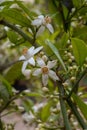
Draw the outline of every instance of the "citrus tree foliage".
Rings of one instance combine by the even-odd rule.
[[[13,130],[15,126],[12,124],[7,124],[3,121],[3,117],[13,112],[26,112],[20,117],[27,123],[35,126],[35,130],[60,130],[87,129],[87,109],[86,100],[87,96],[86,92],[87,80],[87,0],[37,0],[28,2],[16,0],[7,0],[0,3],[0,130]],[[13,101],[21,99],[21,106],[18,105]]]

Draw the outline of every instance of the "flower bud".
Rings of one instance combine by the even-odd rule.
[[[45,55],[43,55],[42,58],[46,63],[48,59],[49,58]]]
[[[72,8],[71,12],[74,13],[76,9],[74,8]]]
[[[44,87],[42,88],[43,92],[49,92],[49,89],[46,87]]]
[[[71,58],[72,55],[69,51],[67,55]]]
[[[66,82],[64,82],[63,85],[65,87],[67,87],[69,84]]]
[[[40,123],[38,126],[38,128],[42,128],[44,125]]]
[[[72,59],[69,59],[68,62],[71,63],[72,63]]]
[[[71,42],[69,38],[67,42],[69,45]]]
[[[65,54],[67,54],[67,51],[64,51]]]
[[[75,59],[74,56],[69,57],[73,60]]]
[[[75,65],[74,64],[72,68],[76,70],[79,68]]]
[[[71,66],[67,69],[69,69],[69,71],[73,70],[73,67]]]
[[[71,77],[70,81],[73,82],[76,80],[76,77]]]
[[[41,50],[40,55],[43,56],[44,54],[43,50],[42,52]]]
[[[69,49],[72,49],[72,45],[69,45]]]

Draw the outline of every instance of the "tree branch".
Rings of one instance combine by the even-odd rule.
[[[66,130],[71,130],[71,127],[68,119],[66,107],[65,103],[64,99],[65,100],[63,97],[65,96],[63,87],[59,81],[58,84],[58,88],[60,95],[60,103],[63,117]]]
[[[75,105],[72,101],[72,100],[68,98],[67,100],[66,100],[72,111],[76,117],[83,129],[86,130],[87,129],[87,125],[83,119],[78,111],[76,106]]]
[[[21,92],[18,92],[15,96],[10,99],[9,100],[6,104],[2,106],[0,110],[0,114],[8,107],[10,103],[16,99],[18,95],[20,95]]]
[[[9,27],[18,33],[26,40],[31,44],[34,46],[37,46],[36,43],[34,43],[32,38],[31,38],[21,30],[21,29],[14,25],[4,20],[1,20],[0,23],[1,24]]]
[[[78,85],[80,81],[84,76],[87,72],[87,68],[86,68],[79,77],[76,81],[74,85],[67,98],[70,98],[73,92],[75,92],[76,88],[78,88]]]

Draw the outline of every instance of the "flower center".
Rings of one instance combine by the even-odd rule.
[[[28,51],[28,48],[24,48],[23,50],[23,54],[26,55]]]
[[[48,25],[48,23],[51,23],[51,18],[48,16],[45,17],[45,21]]]
[[[42,72],[43,74],[47,74],[49,70],[47,66],[46,66],[42,68]]]

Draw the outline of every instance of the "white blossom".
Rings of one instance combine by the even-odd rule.
[[[26,69],[27,65],[29,64],[35,66],[35,64],[34,55],[40,51],[43,47],[42,46],[35,49],[35,48],[33,45],[32,47],[28,49],[26,48],[23,49],[23,54],[19,59],[19,60],[23,60],[24,61],[22,67],[22,71],[23,75],[27,77],[28,78],[30,78],[31,70],[30,69]]]
[[[30,114],[26,113],[22,115],[23,120],[29,123],[32,123],[35,118],[35,117],[31,111]]]
[[[51,24],[50,25],[51,21],[51,18],[49,16],[43,17],[45,16],[41,15],[39,16],[34,20],[32,21],[32,25],[37,27],[38,28],[39,28],[36,36],[40,35],[45,29],[45,28],[49,28],[48,29],[52,34],[54,31],[54,30]]]
[[[34,76],[38,76],[38,75],[42,74],[42,82],[45,87],[48,83],[48,79],[49,77],[54,80],[54,81],[59,80],[59,79],[55,72],[52,70],[51,69],[56,65],[57,61],[56,60],[50,61],[48,61],[47,66],[45,63],[43,59],[39,58],[37,58],[37,60],[38,66],[41,68],[37,68],[33,73]]]

